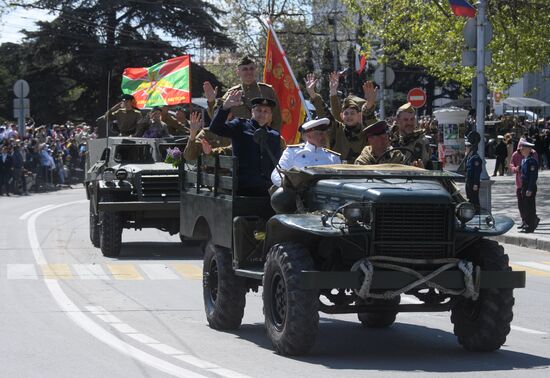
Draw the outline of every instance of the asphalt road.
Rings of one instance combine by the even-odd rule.
[[[117,259],[104,258],[99,250],[91,246],[88,236],[88,206],[82,188],[26,197],[0,197],[0,328],[0,377],[17,377],[291,377],[438,376],[548,376],[550,363],[550,324],[547,312],[550,307],[550,254],[506,245],[515,269],[528,269],[527,289],[516,290],[513,328],[504,347],[496,353],[475,354],[464,351],[456,342],[448,313],[400,314],[393,327],[383,330],[364,329],[354,315],[322,316],[316,345],[307,357],[288,358],[275,355],[265,334],[260,293],[248,294],[243,326],[236,332],[218,332],[207,327],[203,307],[201,277],[202,256],[197,249],[183,247],[178,238],[155,230],[124,231],[122,256]]]

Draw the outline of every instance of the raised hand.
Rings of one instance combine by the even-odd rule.
[[[329,88],[330,96],[336,96],[337,94],[338,87],[339,85],[340,73],[336,71],[333,71],[329,76]]]
[[[228,94],[223,104],[223,109],[227,110],[235,106],[241,105],[242,103],[242,91],[240,90],[233,90],[228,93]]]
[[[304,80],[306,86],[306,90],[309,96],[312,98],[316,95],[315,89],[318,80],[313,73],[309,73]]]
[[[212,153],[212,147],[209,142],[205,139],[201,139],[202,149],[204,154],[209,155]]]
[[[208,102],[213,102],[215,101],[218,88],[216,85],[215,89],[209,81],[204,81],[203,86],[204,96],[206,97]]]
[[[204,126],[204,122],[202,118],[201,113],[197,112],[193,112],[190,116],[189,124],[190,126],[190,138],[194,138],[197,134],[203,127]]]
[[[372,81],[368,81],[363,84],[362,89],[363,87],[364,98],[370,103],[371,101],[373,105],[375,101],[377,93],[377,89]]]

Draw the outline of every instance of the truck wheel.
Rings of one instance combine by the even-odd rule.
[[[98,222],[98,215],[93,213],[93,207],[91,202],[90,200],[89,221],[89,225],[90,239],[93,246],[97,248],[100,246],[100,232]]]
[[[397,312],[397,306],[395,310],[390,310],[381,312],[363,313],[358,313],[358,318],[365,327],[372,328],[386,328],[392,325],[396,319]],[[362,300],[358,300],[358,304],[364,304],[369,303],[374,305],[383,304],[398,306],[400,302],[400,297],[397,297],[390,300],[374,299],[368,301]]]
[[[243,317],[246,300],[246,288],[244,278],[235,275],[232,266],[232,258],[230,250],[217,246],[209,241],[205,249],[203,268],[203,294],[205,309],[207,320],[211,328],[219,330],[230,330],[237,329],[240,325]]]
[[[265,324],[268,335],[277,353],[284,355],[299,355],[307,353],[314,344],[318,328],[319,318],[318,308],[319,294],[318,290],[306,290],[299,287],[300,274],[302,270],[314,270],[314,263],[307,249],[296,243],[283,243],[273,246],[270,250],[265,264],[263,282],[263,297]]]
[[[512,289],[481,289],[478,300],[474,301],[464,298],[458,300],[451,313],[451,320],[454,325],[454,333],[457,337],[460,344],[467,350],[484,352],[497,350],[505,343],[506,337],[510,331],[510,326],[513,316],[514,297]],[[502,271],[510,271],[508,256],[504,252],[504,248],[494,241],[482,239],[470,247],[467,252],[474,264],[480,265],[483,270]]]
[[[118,257],[120,254],[122,239],[122,221],[119,213],[113,212],[99,211],[100,227],[100,246],[102,254],[107,257]],[[114,200],[110,194],[102,198],[105,201],[110,202]]]

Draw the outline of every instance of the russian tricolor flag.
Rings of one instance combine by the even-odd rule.
[[[467,17],[472,18],[476,17],[476,9],[469,3],[465,0],[449,0],[453,13],[457,16]]]

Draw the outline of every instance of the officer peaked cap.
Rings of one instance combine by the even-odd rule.
[[[396,111],[396,116],[403,112],[411,113],[415,114],[416,112],[414,108],[411,103],[407,102],[407,103],[398,108],[397,113]]]
[[[254,107],[259,105],[266,106],[267,106],[271,108],[274,108],[276,105],[275,101],[271,99],[267,98],[257,97],[259,98],[255,98],[250,101],[253,108]]]
[[[251,64],[255,64],[255,62],[250,56],[246,55],[239,60],[238,65],[239,66],[247,65]]]
[[[300,128],[301,132],[304,132],[315,129],[318,130],[326,130],[328,129],[330,124],[330,120],[327,118],[321,118],[319,119],[315,119],[304,123]]]
[[[523,140],[518,143],[522,146],[520,147],[534,147],[535,145],[532,139],[531,138],[527,138]]]
[[[122,94],[121,96],[121,100],[127,101],[130,100],[134,100],[134,97],[132,95],[128,94]]]
[[[386,122],[384,121],[378,121],[371,125],[366,128],[365,131],[367,137],[372,136],[382,135],[387,133],[388,126]]]

